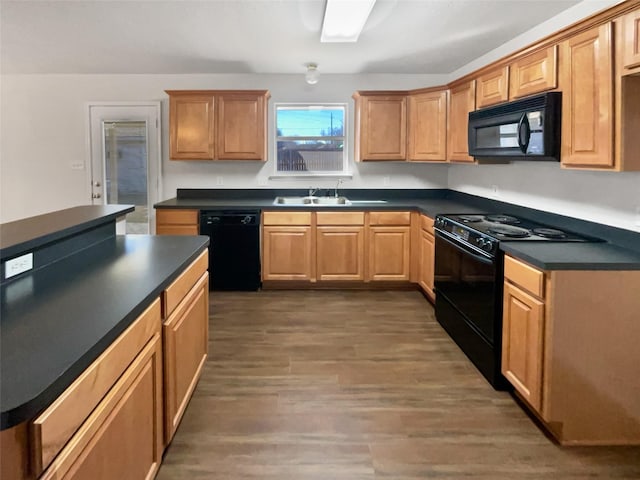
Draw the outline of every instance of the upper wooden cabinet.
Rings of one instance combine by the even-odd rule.
[[[408,161],[446,161],[447,120],[447,90],[437,90],[419,93],[413,93],[408,96],[408,112],[409,116],[408,129]]]
[[[539,51],[518,59],[510,64],[510,75],[509,98],[514,99],[557,88],[557,46],[553,45]]]
[[[356,139],[355,144],[355,160],[363,161],[406,160],[407,134],[406,130],[407,116],[407,92],[356,92],[353,97],[356,103],[355,122]]]
[[[448,133],[447,160],[454,162],[474,162],[474,158],[468,155],[468,114],[475,109],[475,80],[471,80],[451,87],[449,94],[448,125],[447,129]]]
[[[215,159],[215,147],[214,138],[215,132],[214,95],[205,93],[170,93],[170,115],[169,119],[170,129],[170,158],[176,160]]]
[[[218,96],[218,121],[217,158],[223,160],[227,159],[252,160],[263,160],[267,158],[266,153],[266,95],[251,93],[223,93]]]
[[[561,45],[561,88],[563,95],[562,130],[562,150],[561,161],[563,166],[584,166],[592,168],[614,168],[614,146],[613,142],[614,114],[613,106],[614,96],[613,89],[614,81],[613,72],[612,23],[607,23],[567,39]]]
[[[509,66],[505,66],[494,70],[480,76],[476,80],[476,108],[481,108],[507,101],[509,98]]]
[[[202,91],[166,91],[170,99],[170,117],[169,121],[170,141],[170,158],[174,160],[266,160],[266,116],[269,94],[267,90],[232,91],[200,90]]]
[[[624,15],[623,20],[624,37],[623,42],[623,66],[627,69],[633,69],[640,66],[640,9],[639,9]]]

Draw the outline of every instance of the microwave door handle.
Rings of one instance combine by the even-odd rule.
[[[517,133],[517,137],[518,145],[523,154],[526,154],[530,139],[531,131],[529,121],[526,113],[524,113],[520,119],[518,124]]]

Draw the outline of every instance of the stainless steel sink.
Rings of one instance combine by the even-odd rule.
[[[351,202],[345,197],[317,197],[313,196],[299,197],[279,197],[274,198],[274,205],[287,205],[312,206],[337,205],[335,206],[344,205],[350,205]]]
[[[276,205],[304,205],[312,203],[312,197],[276,197],[273,203]]]

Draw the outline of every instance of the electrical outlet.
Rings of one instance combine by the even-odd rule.
[[[221,186],[224,185],[224,181],[223,176],[217,176],[216,179],[216,184],[217,186]]]
[[[383,185],[385,186],[389,186],[390,184],[390,177],[388,176],[384,176],[383,179]]]
[[[7,279],[27,271],[31,270],[33,267],[33,253],[30,253],[5,261],[5,279]]]

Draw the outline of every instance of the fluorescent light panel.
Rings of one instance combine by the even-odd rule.
[[[327,0],[321,36],[321,42],[329,43],[332,42],[356,42],[374,5],[376,0]]]

